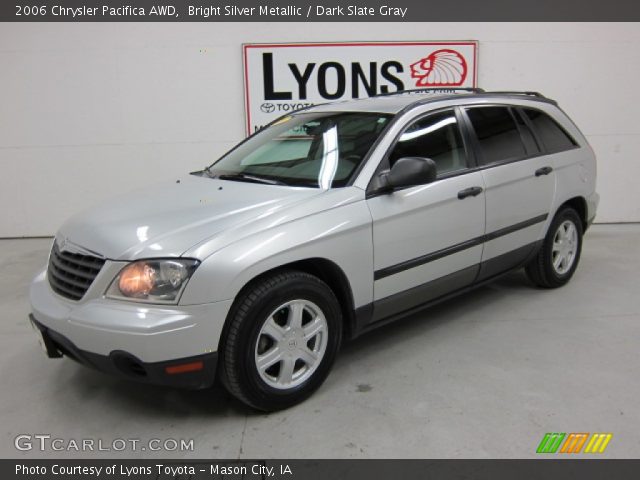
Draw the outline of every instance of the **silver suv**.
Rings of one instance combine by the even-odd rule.
[[[580,259],[583,233],[594,218],[599,197],[595,191],[596,165],[594,153],[576,126],[553,101],[535,92],[489,92],[461,89],[460,93],[407,92],[317,106],[282,117],[248,138],[210,166],[174,181],[132,192],[70,219],[57,233],[46,268],[35,278],[30,288],[31,320],[50,358],[65,355],[93,368],[143,381],[192,388],[209,387],[217,376],[232,394],[253,407],[267,411],[285,408],[306,399],[326,378],[343,341],[492,280],[504,273],[523,266],[534,284],[547,288],[559,287],[571,279]]]

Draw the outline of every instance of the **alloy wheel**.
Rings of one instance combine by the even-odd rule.
[[[308,300],[296,299],[283,304],[276,309],[266,318],[259,332],[255,348],[255,364],[260,377],[270,387],[278,389],[289,389],[297,387],[303,383],[313,374],[320,364],[326,351],[328,335],[328,324],[323,312],[317,305]]]
[[[552,250],[552,264],[554,269],[557,274],[562,275],[566,274],[571,268],[575,260],[578,246],[578,233],[576,227],[573,222],[569,220],[564,220],[557,229],[553,239]]]

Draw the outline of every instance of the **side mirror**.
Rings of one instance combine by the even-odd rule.
[[[402,157],[396,161],[390,171],[383,173],[380,178],[383,189],[393,189],[427,184],[436,180],[437,168],[435,163],[431,158],[415,157]]]

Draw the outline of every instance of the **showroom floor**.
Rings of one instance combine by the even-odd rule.
[[[395,458],[399,457],[434,458],[532,457],[545,432],[610,432],[614,434],[604,457],[640,457],[640,375],[640,225],[595,225],[587,234],[581,265],[570,285],[549,292],[532,288],[519,271],[494,284],[367,335],[345,346],[329,379],[309,401],[287,411],[268,415],[253,412],[218,389],[196,392],[170,390],[131,383],[85,369],[69,360],[45,360],[28,323],[27,291],[29,280],[46,261],[50,239],[0,240],[0,369],[2,377],[0,423],[3,427],[0,457],[55,456],[79,457],[158,456],[208,458]],[[13,446],[18,434],[46,434],[66,440],[99,439],[109,446],[114,439],[194,439],[195,451],[182,453],[131,453],[19,452]]]

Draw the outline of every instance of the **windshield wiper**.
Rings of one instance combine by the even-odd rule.
[[[286,183],[278,180],[272,179],[241,173],[235,173],[231,174],[221,174],[216,177],[223,180],[241,181],[266,184],[273,185],[281,185],[286,186]]]

